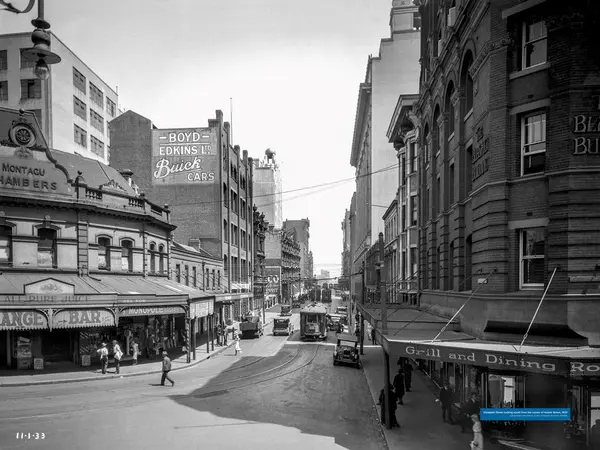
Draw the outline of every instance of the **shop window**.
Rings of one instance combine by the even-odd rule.
[[[121,240],[122,264],[122,270],[128,272],[133,272],[133,252],[132,254],[133,242],[130,240]]]
[[[165,249],[164,245],[159,245],[159,272],[162,274],[164,274],[165,253]]]
[[[487,408],[524,408],[525,389],[524,376],[503,376],[492,374],[488,374],[488,395]]]
[[[522,39],[523,46],[522,51],[522,69],[526,69],[532,67],[545,63],[547,59],[547,31],[545,21],[538,21],[536,22],[523,24]]]
[[[38,242],[37,259],[38,267],[53,268],[57,268],[56,248],[57,230],[46,228],[42,228],[38,229]]]
[[[110,239],[106,237],[99,237],[98,240],[98,269],[103,270],[110,270]]]
[[[150,243],[150,272],[152,273],[156,273],[156,244],[154,243]]]
[[[7,226],[0,226],[0,266],[12,266],[12,228]]]
[[[545,248],[545,227],[526,229],[520,231],[520,288],[539,288],[544,286]]]
[[[521,175],[528,175],[534,173],[544,172],[545,168],[546,136],[546,113],[538,113],[521,117]]]

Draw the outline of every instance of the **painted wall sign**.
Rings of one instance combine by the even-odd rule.
[[[474,181],[489,171],[489,160],[488,156],[489,148],[489,138],[484,139],[483,130],[480,126],[476,131],[477,143],[473,148],[472,157],[472,181]]]
[[[180,306],[166,306],[162,307],[146,307],[128,308],[124,310],[120,313],[120,316],[144,316],[161,315],[180,314],[184,314],[185,312],[184,308]]]
[[[57,194],[71,194],[71,189],[68,185],[65,174],[51,163],[40,162],[29,159],[9,158],[11,159],[4,159],[0,165],[0,188],[16,190]]]
[[[395,343],[391,341],[392,353],[417,359],[434,360],[500,369],[560,375],[591,375],[595,376],[600,375],[600,361],[591,363],[587,362],[576,362],[566,359],[549,356],[543,357],[535,355],[485,351],[477,349],[467,349],[436,346],[435,344],[411,343]]]
[[[170,129],[152,130],[152,140],[153,144],[152,157],[152,183],[159,186],[194,184],[194,183],[213,184],[217,181],[218,162],[218,142],[215,130],[208,128],[195,128],[191,129]]]
[[[266,266],[264,271],[264,275],[267,282],[265,289],[265,295],[270,295],[281,296],[281,266]]]
[[[600,154],[600,114],[581,114],[573,117],[573,140],[574,144],[573,155],[596,155]],[[600,111],[600,95],[593,95],[592,100],[595,111]]]
[[[48,322],[45,315],[38,311],[0,311],[0,330],[23,330],[48,329]]]
[[[114,315],[108,310],[99,309],[97,310],[63,310],[56,313],[53,318],[52,323],[52,327],[57,329],[66,328],[87,328],[115,326],[115,322]]]

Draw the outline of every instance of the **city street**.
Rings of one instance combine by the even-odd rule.
[[[333,367],[331,360],[333,333],[326,343],[301,343],[298,339],[299,314],[292,315],[296,332],[291,338],[271,336],[271,325],[259,340],[241,340],[243,356],[234,356],[233,348],[192,368],[174,372],[175,387],[160,385],[160,375],[69,384],[6,388],[0,390],[0,448],[5,449],[104,449],[108,446],[118,448],[204,448],[208,446],[220,449],[258,448],[265,449],[277,448],[296,449],[316,448],[383,449],[385,444],[363,372],[349,367]],[[18,433],[25,433],[25,438],[17,438]]]

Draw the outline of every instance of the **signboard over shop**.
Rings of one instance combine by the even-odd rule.
[[[180,306],[166,306],[162,307],[133,307],[124,309],[119,315],[125,317],[138,316],[150,316],[161,315],[180,314],[184,314],[185,312],[184,308]]]
[[[92,310],[74,310],[68,309],[57,312],[54,316],[52,322],[52,329],[71,328],[89,328],[100,327],[115,326],[114,314],[111,311],[102,309]]]
[[[219,164],[218,155],[218,141],[216,131],[210,128],[192,128],[188,129],[166,129],[152,130],[152,184],[157,186],[188,185],[198,184],[211,185],[216,183]]]
[[[23,330],[48,329],[48,322],[46,316],[42,313],[38,311],[30,311],[0,311],[0,330]]]
[[[67,182],[67,178],[64,172],[58,169],[51,163],[36,161],[32,159],[11,158],[4,159],[0,165],[0,188],[15,190],[27,191],[39,193],[64,194],[71,194],[71,189]]]

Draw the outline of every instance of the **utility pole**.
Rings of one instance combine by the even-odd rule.
[[[381,322],[382,324],[381,329],[382,335],[387,335],[388,330],[387,317],[387,301],[386,282],[384,256],[384,236],[381,231],[379,234],[379,271],[378,269],[379,277],[379,284],[378,288],[380,293],[381,311]]]

